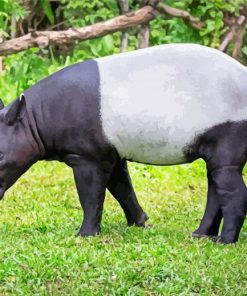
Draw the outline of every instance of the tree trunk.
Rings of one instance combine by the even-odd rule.
[[[138,48],[145,48],[149,46],[150,28],[149,22],[142,24],[140,28],[139,35],[139,41]],[[142,0],[140,7],[143,7],[149,3],[149,1],[147,0]],[[153,4],[156,6],[158,2]]]
[[[150,27],[149,23],[145,23],[147,24],[143,24],[140,29],[139,38],[139,44],[138,48],[145,48],[149,46],[150,29]]]
[[[128,47],[128,38],[129,34],[128,34],[127,30],[122,32],[120,48],[120,52],[124,52],[127,51]],[[127,14],[129,11],[129,7],[128,0],[118,0],[119,11],[121,15],[123,14]]]
[[[230,16],[226,16],[225,19],[225,23],[229,26],[229,30],[225,36],[219,48],[220,51],[226,52],[228,47],[231,42],[233,43],[234,49],[233,47],[232,57],[242,62],[243,57],[242,54],[241,49],[243,45],[243,41],[245,29],[245,26],[247,22],[247,16],[243,15],[238,16],[240,17]]]

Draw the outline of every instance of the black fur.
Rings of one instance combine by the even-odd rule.
[[[1,131],[9,131],[8,135],[1,134],[2,138],[0,149],[7,157],[10,153],[16,157],[5,162],[7,169],[0,177],[0,184],[4,184],[0,190],[1,196],[13,184],[16,179],[35,162],[42,159],[62,161],[72,167],[77,189],[82,207],[84,211],[84,220],[79,233],[83,236],[99,234],[105,191],[107,186],[123,208],[129,225],[135,224],[139,226],[144,226],[147,217],[139,205],[133,190],[127,167],[120,160],[116,151],[106,140],[103,134],[100,117],[99,73],[96,61],[90,60],[66,68],[41,81],[29,89],[25,91],[23,101],[18,99],[8,107],[4,108],[1,116],[2,120]],[[13,134],[20,140],[21,144],[16,142],[13,138]],[[23,159],[26,162],[21,165]],[[9,165],[12,160],[12,166]]]
[[[193,145],[188,148],[186,152],[188,160],[193,160],[200,157],[206,161],[208,175],[208,185],[207,204],[205,213],[199,228],[192,234],[195,236],[218,236],[221,220],[224,219],[223,227],[220,237],[220,242],[225,243],[232,243],[237,241],[241,227],[242,227],[247,211],[247,190],[242,177],[242,171],[247,159],[247,121],[239,122],[227,122],[214,127],[207,131],[196,139]]]

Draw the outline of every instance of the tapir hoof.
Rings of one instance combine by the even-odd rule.
[[[208,238],[209,236],[205,234],[201,233],[193,232],[192,235],[193,238]]]
[[[149,218],[148,216],[144,211],[139,218],[134,221],[128,221],[128,226],[132,226],[134,225],[140,227],[146,227],[145,221],[146,222]]]
[[[236,238],[228,237],[221,236],[221,238],[220,236],[216,242],[217,243],[225,245],[226,244],[232,244],[237,242],[237,239]]]
[[[100,234],[100,229],[81,229],[77,234],[76,236],[87,237],[92,236],[96,236]]]
[[[192,237],[197,238],[204,238],[206,237],[211,238],[218,237],[218,230],[200,230],[200,228],[197,229],[197,230],[192,233]]]
[[[192,232],[192,237],[195,238],[207,238],[214,242],[215,243],[221,242],[220,241],[220,236],[216,235],[209,235],[195,232],[193,234]]]

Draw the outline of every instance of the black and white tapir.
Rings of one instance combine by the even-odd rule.
[[[198,229],[194,232],[193,236],[217,236],[222,218],[224,222],[219,241],[225,243],[236,242],[247,212],[247,191],[241,173],[247,159],[247,68],[228,56],[214,49],[192,44],[158,46],[83,62],[67,67],[43,80],[26,90],[20,97],[0,111],[0,197],[33,164],[39,160],[59,160],[72,167],[76,185],[84,213],[84,219],[78,235],[85,236],[99,234],[106,187],[118,201],[123,208],[129,225],[144,226],[147,216],[138,203],[131,183],[126,160],[155,165],[170,165],[188,163],[200,158],[204,159],[207,165],[208,191],[206,211]]]

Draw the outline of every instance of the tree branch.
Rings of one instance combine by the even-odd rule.
[[[181,10],[176,8],[171,7],[165,4],[160,2],[161,3],[158,3],[156,7],[159,12],[167,14],[172,16],[181,18],[185,20],[189,23],[189,25],[196,29],[201,30],[204,25],[204,23],[197,18],[192,16],[186,11]]]
[[[193,28],[200,29],[204,26],[204,23],[189,14],[188,12],[171,7],[156,0],[146,0],[147,5],[136,11],[127,13],[109,20],[81,28],[72,28],[62,31],[33,31],[23,36],[9,40],[0,43],[0,56],[4,56],[22,51],[34,47],[44,48],[50,45],[66,45],[89,39],[95,38],[119,31],[124,31],[132,26],[143,25],[141,33],[141,40],[139,46],[142,47],[147,47],[150,32],[149,30],[148,23],[156,17],[157,10],[163,13],[169,14],[169,15],[182,18],[190,24]]]
[[[34,47],[39,47],[44,48],[50,45],[60,45],[82,41],[87,39],[91,39],[103,36],[115,32],[124,30],[130,27],[142,24],[148,22],[156,17],[156,12],[154,8],[150,6],[146,6],[136,11],[128,13],[103,22],[100,22],[93,25],[88,26],[81,28],[71,28],[67,30],[63,31],[33,31],[26,35],[6,41],[0,44],[0,55],[7,55],[19,52],[26,49]]]
[[[234,46],[232,54],[232,57],[240,61],[242,61],[242,56],[241,49],[242,47],[245,28],[245,26],[247,22],[247,17],[244,15],[239,15],[241,16],[237,17],[232,16],[225,19],[225,23],[229,25],[229,30],[225,36],[219,48],[221,51],[225,52],[230,42],[233,42]]]
[[[230,42],[232,41],[233,37],[233,32],[231,31],[229,31],[225,36],[222,42],[219,47],[219,50],[225,52]]]

